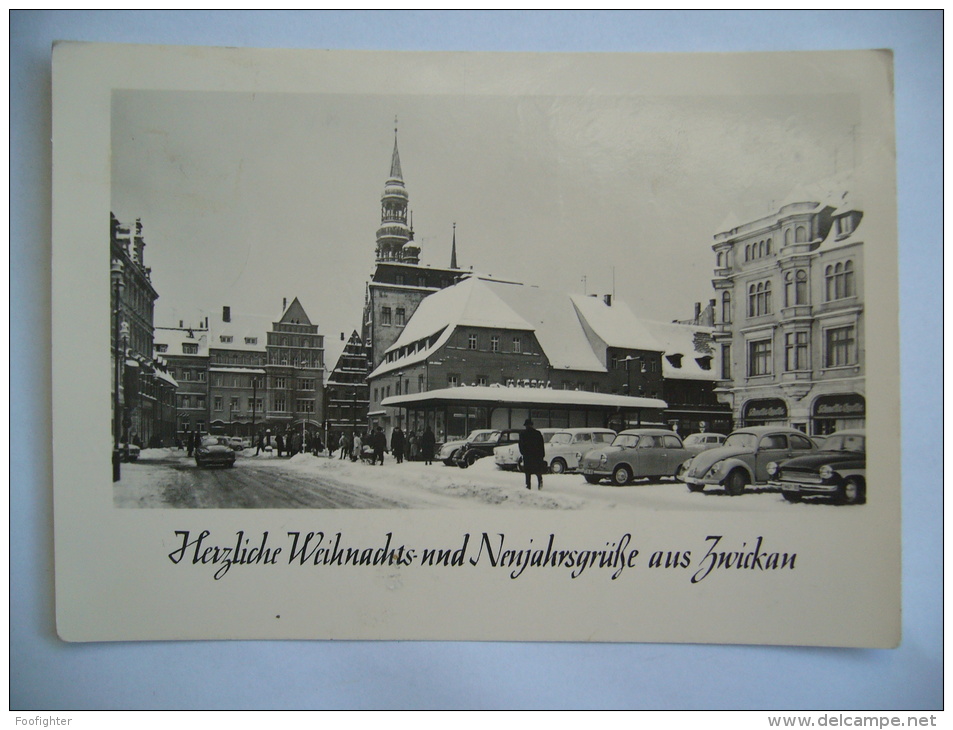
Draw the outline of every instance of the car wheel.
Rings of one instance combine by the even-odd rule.
[[[725,482],[725,487],[728,494],[732,496],[737,496],[743,494],[748,483],[748,479],[746,473],[741,469],[736,468],[728,476]]]
[[[801,495],[796,492],[783,491],[782,493],[785,500],[792,503],[796,503],[801,501]]]
[[[615,485],[622,486],[629,484],[632,480],[632,471],[627,465],[619,465],[613,472],[612,478]]]
[[[841,490],[841,501],[845,504],[861,504],[865,503],[865,487],[863,481],[856,477],[849,477],[845,482]]]
[[[601,477],[594,475],[584,475],[586,481],[590,484],[599,484]]]
[[[564,473],[567,469],[567,464],[562,458],[558,458],[554,459],[550,466],[550,470],[552,474],[560,474]]]

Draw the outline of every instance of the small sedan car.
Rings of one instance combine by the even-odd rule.
[[[520,431],[513,429],[505,429],[500,431],[492,432],[488,437],[475,439],[469,442],[457,452],[456,463],[460,468],[467,468],[480,459],[493,454],[497,447],[514,444],[518,445]]]
[[[555,433],[546,445],[545,450],[545,461],[551,473],[560,474],[569,471],[576,471],[583,456],[593,449],[609,445],[615,439],[616,433],[612,429],[594,428],[569,428]]]
[[[696,452],[687,450],[678,436],[672,430],[643,428],[624,430],[616,436],[611,445],[589,451],[580,461],[580,470],[588,483],[594,484],[609,477],[615,486],[625,486],[638,477],[647,477],[656,481],[665,476],[676,476],[681,465]]]
[[[243,440],[241,437],[229,437],[228,442],[230,446],[233,450],[238,451],[242,450],[245,448]]]
[[[785,499],[791,502],[798,502],[804,497],[820,496],[830,498],[842,504],[863,504],[866,500],[866,481],[865,477],[866,457],[865,432],[861,430],[844,430],[831,435],[825,440],[817,453],[798,457],[778,463],[770,463],[767,469],[772,478],[769,484],[780,489]]]
[[[498,446],[493,450],[494,460],[497,467],[503,470],[522,470],[522,459],[517,442]],[[554,434],[558,433],[561,429],[555,428],[540,428],[539,430],[543,436],[544,444],[548,444]]]
[[[499,433],[497,430],[489,429],[480,429],[472,431],[465,439],[458,439],[445,442],[440,448],[437,454],[436,458],[441,461],[447,466],[455,466],[457,457],[462,454],[462,449],[469,443],[477,441],[482,442],[488,441]]]
[[[682,441],[687,448],[693,448],[697,447],[701,450],[705,450],[719,447],[723,445],[726,437],[722,434],[716,433],[707,432],[703,433],[694,433],[687,436]]]
[[[702,491],[707,485],[723,485],[728,494],[734,496],[742,494],[748,485],[768,483],[768,464],[816,451],[816,445],[802,432],[789,427],[758,426],[740,429],[731,433],[721,447],[703,451],[695,456],[678,475],[679,479],[687,484],[690,491]]]
[[[236,458],[235,452],[229,442],[229,438],[224,436],[204,436],[194,454],[197,467],[202,467],[216,465],[230,467],[234,466]]]

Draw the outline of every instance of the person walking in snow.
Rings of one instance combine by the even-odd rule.
[[[436,441],[434,433],[429,425],[428,425],[421,439],[421,457],[425,462],[426,465],[432,465],[433,461]]]
[[[339,459],[345,459],[348,449],[349,440],[348,439],[346,433],[342,432],[339,443],[340,452]]]
[[[528,419],[524,422],[525,429],[519,434],[519,450],[523,460],[523,469],[525,476],[525,485],[527,490],[531,489],[531,477],[534,473],[537,478],[538,489],[541,490],[543,485],[543,472],[545,468],[545,444],[541,433],[535,429],[532,420]]]
[[[405,443],[405,437],[401,428],[397,426],[392,433],[391,442],[391,450],[398,464],[402,463],[403,459]]]
[[[276,437],[276,448],[278,457],[282,457],[284,450],[284,437],[279,432]]]
[[[384,465],[384,454],[387,449],[386,437],[384,434],[382,427],[378,426],[376,431],[371,438],[371,446],[374,452],[372,464],[376,465],[379,458],[380,465]]]
[[[351,459],[352,462],[356,462],[361,457],[363,445],[363,441],[360,435],[355,430],[352,442]]]

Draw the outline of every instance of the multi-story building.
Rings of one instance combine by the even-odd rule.
[[[176,380],[167,372],[164,363],[155,359],[153,352],[154,324],[154,306],[158,296],[151,280],[151,269],[144,265],[145,242],[141,220],[136,220],[134,234],[111,213],[110,219],[111,289],[111,352],[113,416],[113,442],[135,443],[144,446],[153,446],[171,441],[174,432]]]
[[[263,316],[236,313],[226,305],[216,317],[204,317],[197,327],[160,328],[157,349],[168,361],[182,385],[179,396],[179,437],[195,430],[249,437],[269,431],[274,434],[291,430],[319,431],[323,426],[323,382],[324,378],[323,339],[296,297],[290,304],[284,300],[280,319],[276,321]]]
[[[721,354],[722,397],[729,401],[737,425],[775,423],[791,425],[811,434],[825,434],[843,428],[865,425],[864,301],[862,212],[846,193],[833,201],[789,203],[770,215],[723,231],[714,236],[715,269],[713,283],[720,297],[715,339]]]
[[[471,276],[426,298],[370,376],[370,424],[390,428],[403,422],[405,405],[388,405],[388,399],[428,393],[467,386],[468,390],[502,387],[617,395],[615,412],[584,413],[586,397],[577,395],[570,398],[579,418],[598,418],[587,425],[624,427],[640,422],[639,409],[660,411],[663,388],[662,349],[646,327],[624,303],[592,297],[573,296],[521,284]],[[435,412],[436,421],[431,424],[439,435],[462,436],[468,428],[496,426],[491,410],[471,411],[465,407],[455,408],[451,406]],[[540,409],[532,416],[542,424],[568,425],[570,416],[566,409]],[[526,404],[540,401],[529,393]],[[595,405],[606,399],[590,398]],[[404,426],[418,429],[418,424],[410,423]],[[622,409],[632,409],[628,417]]]
[[[348,340],[342,353],[333,369],[329,374],[325,387],[325,416],[328,438],[339,437],[342,432],[350,436],[356,433],[363,433],[367,427],[368,395],[368,385],[366,379],[368,371],[368,359],[363,340],[358,332],[354,330]]]

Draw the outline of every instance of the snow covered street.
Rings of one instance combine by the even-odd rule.
[[[655,484],[639,480],[629,486],[589,485],[580,474],[545,475],[543,491],[526,490],[522,473],[500,471],[490,458],[480,460],[469,470],[411,461],[398,464],[388,455],[382,467],[303,453],[289,459],[267,454],[256,456],[240,452],[234,468],[198,469],[182,450],[146,449],[137,463],[122,464],[122,478],[114,487],[114,503],[117,507],[246,508],[466,508],[483,507],[553,509],[603,509],[630,508],[659,510],[756,512],[823,508],[818,503],[788,504],[777,491],[757,487],[738,497],[730,497],[720,488],[710,488],[702,493],[690,493],[684,484],[667,479]]]

